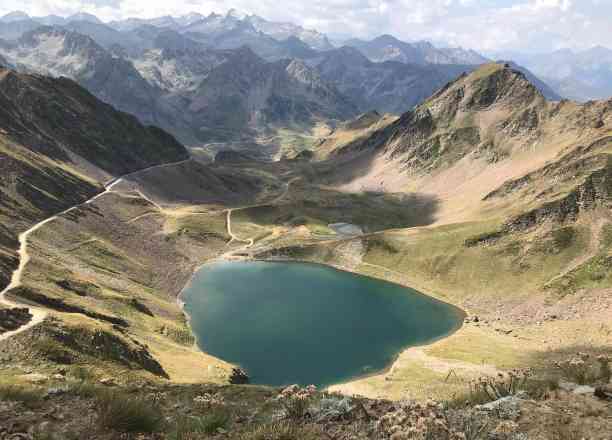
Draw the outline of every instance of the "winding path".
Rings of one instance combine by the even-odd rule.
[[[228,245],[235,241],[244,242],[248,245],[244,248],[250,248],[254,243],[254,238],[242,239],[234,234],[232,231],[231,222],[231,215],[234,210],[239,209],[247,209],[245,208],[233,208],[227,210],[226,217],[226,226],[227,232],[230,237],[230,241],[226,244]]]
[[[248,244],[241,249],[232,251],[232,254],[241,250],[248,249],[254,245],[254,237],[243,239],[235,235],[232,230],[231,221],[231,216],[233,212],[238,210],[242,210],[264,206],[276,203],[282,200],[288,193],[291,185],[302,177],[294,177],[285,183],[285,189],[280,195],[276,197],[270,202],[237,208],[233,208],[227,209],[226,214],[226,228],[227,232],[230,237],[230,241],[226,244],[228,245],[235,241],[246,243]]]
[[[180,161],[157,165],[135,171],[111,180],[104,185],[105,190],[82,203],[69,208],[38,223],[22,233],[18,236],[19,246],[18,254],[19,258],[19,264],[16,270],[12,274],[10,283],[0,292],[0,304],[10,308],[27,306],[32,317],[28,323],[13,331],[6,332],[0,335],[0,341],[4,340],[35,326],[42,322],[48,314],[43,308],[31,306],[27,304],[20,304],[6,298],[6,294],[11,290],[20,286],[24,270],[31,257],[27,251],[28,243],[28,239],[30,235],[47,224],[66,214],[86,205],[90,204],[107,193],[112,192],[113,187],[126,178],[144,172],[155,169],[178,165],[190,161],[190,158]],[[138,192],[144,198],[158,207],[160,206],[143,195],[139,190]]]
[[[544,284],[545,286],[549,286],[554,282],[564,277],[593,258],[598,255],[602,231],[604,227],[609,221],[605,218],[600,218],[595,221],[591,231],[589,243],[586,252],[573,260],[557,275]]]

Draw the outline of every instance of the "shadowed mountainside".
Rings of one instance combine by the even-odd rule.
[[[117,111],[97,99],[74,82],[65,78],[55,79],[34,75],[26,75],[7,70],[0,70],[0,166],[3,172],[0,181],[0,202],[2,206],[2,284],[6,283],[10,268],[16,265],[15,251],[17,234],[32,224],[54,213],[81,202],[103,190],[102,183],[116,176],[153,165],[186,159],[188,154],[184,147],[168,134],[157,128],[142,126],[135,117]]]

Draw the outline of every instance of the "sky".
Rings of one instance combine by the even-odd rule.
[[[599,45],[612,48],[612,0],[256,0],[51,0],[0,0],[0,16],[16,9],[35,16],[53,14],[64,16],[79,12],[88,12],[96,15],[104,21],[133,17],[150,18],[163,15],[181,15],[194,11],[207,15],[212,12],[223,13],[232,8],[276,21],[288,21],[335,36],[370,38],[382,34],[389,34],[408,41],[427,39],[434,42],[475,49],[487,53],[514,51],[533,52],[545,52],[563,48],[584,49]]]

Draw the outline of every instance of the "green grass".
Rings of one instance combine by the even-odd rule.
[[[603,227],[602,233],[601,246],[602,251],[603,250],[611,250],[612,248],[612,224],[608,224]]]
[[[241,434],[238,438],[238,440],[319,440],[322,438],[322,434],[318,433],[312,428],[305,427],[289,422],[281,422],[277,423],[263,425],[255,428],[252,431]]]
[[[159,431],[163,425],[163,419],[160,410],[142,398],[129,396],[115,391],[108,391],[97,396],[98,418],[98,422],[102,427],[119,432],[128,433],[149,433]]]
[[[417,196],[409,195],[367,193],[352,194],[307,187],[292,188],[292,202],[274,206],[268,205],[238,210],[232,214],[233,229],[240,237],[252,235],[253,225],[266,227],[279,226],[294,227],[304,225],[313,232],[325,234],[329,233],[328,224],[344,222],[358,225],[368,232],[399,227],[408,227],[431,223],[431,214],[435,209],[435,200],[421,200]],[[419,204],[420,209],[414,209],[415,204]]]
[[[396,233],[387,233],[369,239],[364,261],[404,273],[410,278],[426,283],[439,292],[451,291],[455,299],[476,293],[480,296],[495,297],[522,294],[538,289],[557,274],[559,270],[585,251],[588,231],[582,228],[563,228],[543,235],[513,234],[502,236],[491,242],[465,246],[466,240],[487,236],[498,227],[495,222],[483,222],[452,225],[420,231],[409,236]]]
[[[42,401],[44,394],[43,390],[37,387],[14,384],[0,384],[0,400],[5,401],[21,402],[28,407],[35,407]]]
[[[599,288],[612,286],[612,256],[605,254],[600,254],[592,258],[568,274],[556,280],[548,287],[556,292],[558,296],[563,296],[576,293],[579,289]]]
[[[190,440],[204,436],[212,435],[227,430],[231,419],[229,412],[223,409],[219,409],[203,416],[189,416],[180,418],[176,423],[174,428],[169,434],[168,438],[171,440]]]
[[[190,329],[185,324],[183,327],[179,327],[171,325],[165,325],[163,334],[167,336],[174,341],[182,345],[189,346],[193,346],[195,343],[195,338]]]

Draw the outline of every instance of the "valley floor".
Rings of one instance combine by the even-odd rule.
[[[108,353],[94,369],[100,377],[113,376],[125,367],[158,375],[160,370],[176,382],[226,382],[233,367],[198,351],[176,298],[198,265],[216,258],[286,259],[317,262],[407,285],[467,310],[468,322],[455,334],[425,347],[408,348],[386,372],[331,387],[335,391],[378,398],[451,398],[463,392],[469,382],[479,376],[526,365],[543,369],[577,351],[610,352],[612,345],[612,302],[609,288],[590,288],[562,298],[536,285],[565,276],[588,263],[596,252],[588,235],[602,234],[609,222],[609,213],[598,213],[595,227],[587,217],[580,236],[554,256],[530,251],[521,257],[523,265],[551,261],[551,268],[533,265],[516,274],[517,255],[504,255],[490,247],[475,249],[463,247],[463,240],[495,226],[490,223],[401,228],[424,220],[403,200],[392,195],[343,193],[308,183],[308,167],[294,161],[274,164],[240,164],[238,173],[264,183],[253,199],[228,208],[226,202],[173,201],[157,187],[159,180],[175,179],[177,187],[188,163],[140,173],[117,183],[96,200],[69,211],[28,235],[29,262],[22,270],[22,282],[6,295],[12,301],[35,302],[50,313],[43,324],[3,342],[2,351],[14,360],[9,369],[32,357],[44,372],[65,357],[76,363],[90,364],[98,356],[58,338],[56,333],[99,332],[121,339],[127,354]],[[362,227],[367,233],[354,237],[337,235],[328,225],[344,221]],[[500,255],[497,269],[488,260],[491,252]],[[558,274],[556,266],[566,268]],[[160,364],[157,368],[147,356]]]

